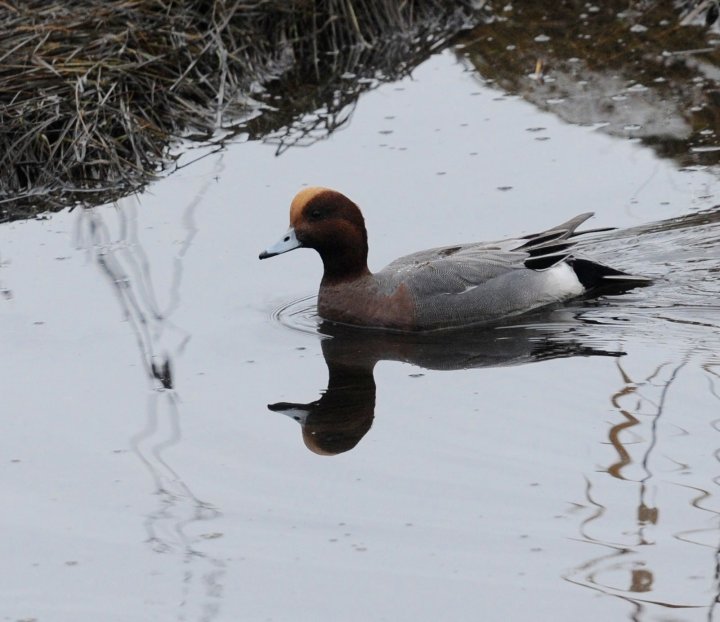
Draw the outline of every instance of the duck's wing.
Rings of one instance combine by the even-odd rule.
[[[400,257],[386,266],[382,271],[402,271],[415,268],[429,262],[443,262],[447,260],[457,261],[458,255],[463,256],[471,255],[476,258],[483,257],[494,258],[498,261],[503,261],[502,255],[512,249],[507,245],[508,241],[503,242],[469,243],[428,249]],[[505,261],[512,260],[505,257]]]
[[[374,275],[379,287],[388,294],[402,288],[408,293],[413,302],[415,327],[426,330],[477,323],[489,322],[582,294],[584,289],[570,266],[562,261],[547,269],[540,270],[528,269],[524,263],[530,255],[525,251],[510,251],[494,248],[467,246],[447,254],[419,261],[395,263]]]
[[[575,240],[570,239],[582,235],[610,230],[613,228],[601,228],[578,232],[577,228],[583,223],[594,215],[593,211],[579,215],[557,226],[542,232],[525,236],[517,240],[513,250],[526,252],[528,256],[525,261],[525,267],[536,270],[546,269],[570,257],[570,250],[575,244]]]
[[[545,231],[528,235],[523,237],[490,242],[469,243],[428,249],[398,258],[383,269],[384,273],[403,272],[406,276],[412,272],[421,273],[439,271],[444,273],[448,271],[461,274],[468,273],[471,279],[485,280],[503,273],[508,270],[525,267],[531,269],[545,269],[569,256],[569,249],[576,243],[569,239],[580,234],[606,230],[600,229],[576,233],[576,228],[594,214],[589,212],[577,216],[570,220]]]
[[[496,245],[469,244],[421,251],[398,259],[376,274],[394,286],[404,283],[420,295],[439,293],[459,293],[470,287],[478,285],[507,273],[524,267],[523,261],[530,255],[524,251],[507,251]]]
[[[573,237],[586,232],[576,232],[577,227],[591,217],[592,213],[585,213],[546,231],[516,239],[436,248],[403,257],[393,262],[376,275],[380,284],[389,291],[403,285],[408,289],[415,303],[420,328],[434,328],[454,324],[489,321],[581,295],[589,289],[609,285],[622,290],[648,281],[586,259],[579,259],[572,256]]]
[[[462,251],[470,250],[482,252],[522,250],[533,255],[541,254],[540,251],[547,252],[564,249],[571,247],[575,243],[569,238],[590,233],[610,230],[609,228],[595,229],[579,232],[575,230],[584,222],[593,216],[594,212],[587,212],[579,215],[561,224],[544,231],[520,237],[489,242],[477,242],[433,248],[413,253],[399,258],[388,265],[385,269],[398,269],[410,264],[448,257]]]

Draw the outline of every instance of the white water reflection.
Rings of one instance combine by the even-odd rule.
[[[708,170],[679,171],[636,145],[561,123],[525,103],[479,86],[448,55],[431,59],[410,79],[363,97],[350,124],[330,140],[274,157],[272,147],[247,143],[207,157],[155,185],[135,202],[0,227],[0,286],[13,295],[0,298],[3,486],[7,507],[0,524],[12,543],[0,567],[0,602],[8,619],[137,620],[292,620],[299,610],[312,619],[523,620],[528,616],[556,620],[707,620],[716,614],[718,423],[717,229],[715,176]],[[526,330],[537,340],[518,340],[514,365],[435,371],[429,343],[418,357],[401,344],[376,357],[369,338],[345,352],[356,363],[363,348],[374,356],[372,427],[353,449],[331,458],[307,452],[297,423],[267,410],[267,403],[309,404],[328,394],[328,371],[310,302],[319,282],[320,264],[312,253],[299,251],[270,264],[257,262],[257,252],[285,226],[289,201],[303,182],[336,186],[358,200],[367,216],[374,268],[412,250],[473,239],[495,239],[544,227],[585,209],[597,209],[596,226],[636,227],[609,235],[587,251],[660,278],[655,286],[613,299],[570,305]],[[537,360],[538,346],[582,346],[559,356]],[[670,226],[665,220],[696,213],[698,220]],[[493,352],[485,347],[470,353],[474,361]],[[535,141],[537,126],[552,140]]]

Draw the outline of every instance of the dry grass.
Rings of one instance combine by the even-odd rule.
[[[470,3],[443,0],[200,0],[180,2],[169,0],[82,0],[70,2],[39,0],[0,1],[0,21],[4,35],[0,40],[0,221],[66,205],[104,202],[143,187],[166,163],[169,143],[190,133],[207,138],[248,111],[247,96],[272,83],[289,88],[314,82],[325,87],[341,81],[347,72],[366,73],[369,64],[384,56],[386,76],[407,70],[424,53],[459,30],[471,12]],[[305,111],[293,107],[283,120],[290,124]],[[310,107],[318,103],[311,97],[305,104]],[[269,124],[277,131],[278,119]]]

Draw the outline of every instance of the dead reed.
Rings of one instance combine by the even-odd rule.
[[[301,102],[309,108],[290,107],[267,124],[272,130],[294,121],[318,102],[314,96],[306,101],[291,90],[315,83],[332,93],[332,85],[347,79],[348,72],[379,74],[372,64],[380,62],[383,77],[409,70],[423,54],[461,29],[472,14],[472,1],[426,0],[78,0],[74,2],[39,0],[0,1],[0,23],[4,34],[0,39],[0,222],[70,205],[103,203],[141,188],[167,164],[168,147],[175,139],[190,135],[208,138],[252,109],[252,97],[269,87]]]

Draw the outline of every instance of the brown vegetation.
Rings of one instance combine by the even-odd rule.
[[[289,95],[295,105],[268,110],[270,119],[261,123],[262,113],[251,125],[255,133],[292,124],[294,119],[317,103],[317,90],[308,85],[337,85],[346,73],[378,75],[368,64],[384,56],[387,79],[413,67],[427,52],[462,28],[471,12],[470,3],[445,0],[187,0],[82,0],[74,2],[21,0],[0,3],[3,36],[0,40],[0,222],[67,205],[102,203],[139,189],[167,164],[168,144],[180,137],[210,138],[219,128],[226,127],[257,107],[251,98],[280,82],[297,90]]]

